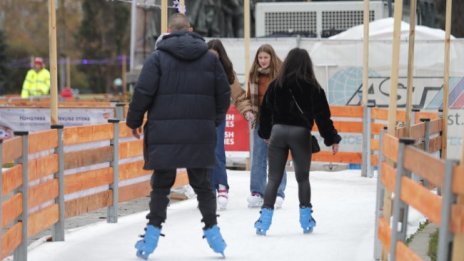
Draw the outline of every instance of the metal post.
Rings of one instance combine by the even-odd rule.
[[[388,17],[392,17],[393,13],[392,0],[387,0],[388,13]]]
[[[17,221],[22,223],[21,242],[14,252],[13,257],[15,261],[27,261],[28,230],[28,218],[29,214],[28,207],[28,190],[29,186],[28,175],[28,146],[29,148],[28,139],[28,131],[15,131],[14,134],[21,137],[22,141],[22,156],[18,163],[22,164],[22,186],[16,191],[22,194],[22,213]]]
[[[63,90],[65,86],[66,74],[66,60],[64,57],[60,57],[59,60],[59,75],[60,73],[59,82],[59,89],[57,90]]]
[[[363,132],[362,139],[363,137],[362,154],[362,167],[361,176],[364,177],[373,177],[371,162],[371,154],[372,156],[371,149],[371,111],[373,106],[372,104],[368,104],[363,106]]]
[[[381,256],[381,243],[378,237],[378,232],[379,218],[382,217],[383,201],[385,189],[381,182],[381,169],[379,166],[378,170],[377,183],[376,197],[375,220],[374,243],[374,260],[380,260]],[[379,163],[383,162],[384,158],[382,153],[383,145],[383,137],[386,132],[386,126],[380,133],[379,136]]]
[[[397,171],[395,181],[395,187],[393,207],[393,220],[391,226],[391,232],[390,255],[390,259],[395,261],[396,253],[396,243],[402,236],[402,231],[405,230],[405,226],[407,226],[407,222],[402,224],[401,231],[398,233],[398,224],[399,222],[401,209],[403,204],[400,198],[401,192],[401,180],[404,174],[404,169],[403,165],[404,157],[404,151],[406,146],[414,144],[415,140],[407,138],[401,138],[400,140],[397,159]]]
[[[117,103],[116,106],[116,118],[121,121],[125,120],[124,109],[125,103]]]
[[[406,241],[407,233],[408,216],[409,212],[409,205],[405,204],[400,204],[402,205],[400,211],[401,227],[401,231],[400,229],[398,240],[400,240],[404,242]],[[412,174],[411,171],[407,170],[408,169],[403,169],[403,176],[406,177],[411,178]],[[413,145],[414,145],[414,143],[410,144]]]
[[[55,203],[57,203],[59,208],[59,217],[58,222],[54,224],[52,237],[53,241],[65,241],[64,229],[65,231],[65,215],[64,192],[64,154],[63,131],[63,125],[52,125],[51,128],[53,129],[57,129],[58,137],[58,146],[55,150],[55,153],[58,154],[58,172],[53,177],[58,180],[58,196],[55,200]]]
[[[430,146],[430,119],[426,118],[421,118],[420,121],[423,122],[424,122],[425,126],[424,144],[424,150],[425,152],[429,152]]]
[[[417,113],[420,112],[420,109],[416,107],[415,107],[410,111],[412,111],[411,116],[411,121],[409,126],[414,125],[415,125],[415,124],[417,120]],[[409,129],[408,132],[409,134]]]
[[[445,120],[443,113],[443,108],[439,108],[438,110],[438,114],[439,118],[441,118],[443,121],[447,121],[447,117]],[[443,148],[444,148],[442,145],[439,151],[439,154],[440,158],[443,158],[444,152]],[[444,135],[443,134],[443,130],[441,131],[440,132],[440,136]]]
[[[425,124],[425,130],[424,141],[424,147],[423,149],[425,152],[429,152],[430,146],[430,119],[426,118],[422,118],[419,120]],[[420,182],[424,185],[422,186],[428,187],[429,185],[429,184],[428,180],[421,178],[419,178]]]
[[[416,107],[413,107],[411,110],[411,114],[409,120],[409,124],[407,121],[406,124],[406,136],[411,136],[411,127],[416,124],[417,120],[417,113],[420,112],[420,109]],[[418,176],[413,173],[412,175],[412,179],[415,181],[419,181],[420,180],[419,176]],[[412,99],[409,96],[409,92],[413,92],[412,91],[408,86],[408,99]],[[410,80],[408,77],[408,81]],[[411,101],[408,102],[411,103]],[[408,119],[405,120],[408,121]],[[412,87],[412,82],[411,85]],[[409,67],[408,69],[410,69]]]
[[[363,62],[362,85],[362,99],[361,105],[366,106],[368,102],[368,93],[369,85],[368,86],[369,75],[369,32],[370,4],[370,0],[364,0],[363,17]]]
[[[452,187],[453,177],[453,168],[458,162],[454,160],[447,160],[445,168],[445,178],[443,186],[442,195],[441,223],[440,225],[439,234],[438,246],[437,261],[447,261],[449,254],[449,245],[451,238],[451,234],[449,229],[451,214],[451,208],[455,198],[453,195]]]
[[[108,214],[107,212],[108,217],[107,222],[110,223],[117,223],[118,217],[118,206],[119,196],[118,192],[119,188],[119,119],[111,119],[107,121],[113,124],[113,129],[114,131],[113,138],[110,143],[113,148],[113,159],[110,164],[112,168],[113,172],[113,183],[108,187],[112,192],[112,205],[108,207]]]

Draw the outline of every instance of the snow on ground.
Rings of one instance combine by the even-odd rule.
[[[317,226],[312,234],[303,234],[299,224],[297,185],[293,172],[289,172],[285,201],[282,209],[275,211],[272,226],[265,237],[256,235],[253,225],[259,214],[259,209],[248,209],[246,199],[249,192],[249,171],[228,171],[230,187],[229,206],[227,210],[220,212],[218,223],[227,244],[225,252],[227,260],[301,260],[334,261],[344,260],[355,261],[373,260],[374,217],[376,182],[376,178],[361,178],[359,170],[346,170],[337,172],[311,172],[312,200]],[[78,261],[85,260],[137,260],[134,246],[146,223],[145,212],[120,218],[118,224],[98,223],[66,232],[66,242],[47,242],[34,247],[29,252],[28,261],[58,260]],[[168,218],[161,232],[167,236],[161,237],[157,248],[148,260],[212,260],[221,259],[220,255],[213,252],[202,237],[202,227],[201,218],[195,198],[170,205],[168,212]]]

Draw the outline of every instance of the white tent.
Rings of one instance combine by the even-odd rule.
[[[316,66],[319,64],[328,64],[339,67],[346,67],[351,66],[358,67],[362,67],[363,51],[363,25],[359,25],[333,36],[327,40],[319,42],[312,49],[310,54]],[[416,72],[420,75],[442,75],[443,64],[444,60],[444,47],[445,31],[438,29],[434,29],[423,26],[416,26],[415,61]],[[394,26],[394,21],[391,17],[374,21],[369,24],[369,36],[370,40],[369,49],[369,67],[382,75],[389,75],[391,67],[392,42]],[[402,22],[401,30],[400,69],[400,75],[405,75],[407,67],[408,49],[409,23]],[[452,60],[458,57],[452,47],[451,54]],[[460,68],[453,66],[451,70]]]
[[[393,38],[394,20],[393,18],[386,18],[373,21],[369,25],[369,36],[371,40],[390,40]],[[445,40],[445,31],[424,26],[416,26],[416,32],[415,36],[416,40]],[[328,39],[351,40],[359,40],[363,39],[364,25],[358,25],[338,34],[331,37]],[[409,36],[409,24],[403,21],[401,23],[401,40],[407,40]]]

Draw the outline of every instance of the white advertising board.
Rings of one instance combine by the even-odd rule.
[[[49,129],[50,127],[50,109],[46,108],[26,108],[4,107],[0,107],[0,138],[11,138],[13,131],[33,131]],[[59,124],[66,126],[75,126],[96,124],[105,123],[111,118],[115,116],[114,108],[60,108],[58,111],[58,116]]]

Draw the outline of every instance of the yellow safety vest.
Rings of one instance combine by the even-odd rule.
[[[50,86],[50,72],[44,68],[37,72],[33,69],[30,69],[27,74],[23,85],[21,94],[21,98],[27,98],[33,96],[40,96],[49,94]]]

